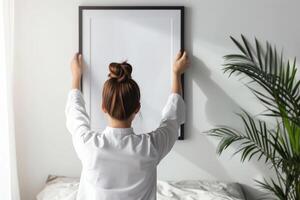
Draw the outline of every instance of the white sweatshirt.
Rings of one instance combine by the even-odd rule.
[[[90,129],[90,120],[85,108],[85,103],[81,92],[76,89],[72,89],[69,93],[66,109],[66,120],[67,127],[72,136],[73,144],[76,152],[82,164],[82,169],[77,200],[156,200],[157,166],[161,160],[172,148],[178,136],[178,130],[180,126],[185,120],[185,105],[181,96],[175,93],[171,93],[165,106],[162,112],[162,118],[158,128],[151,132],[144,134],[135,134],[132,128],[118,128],[106,127],[104,131],[99,132]]]

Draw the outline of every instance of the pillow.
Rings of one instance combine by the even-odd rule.
[[[187,180],[179,181],[165,181],[157,180],[157,200],[199,200],[197,199],[206,200],[245,200],[242,190],[241,186],[237,183],[232,183],[216,181]],[[74,178],[62,176],[57,176],[49,175],[44,188],[37,196],[37,200],[75,200],[79,184],[79,178]]]
[[[37,196],[37,200],[75,200],[76,198],[77,193],[79,184],[79,178],[74,178],[62,176],[57,176],[49,175],[46,182],[46,186],[44,188]]]
[[[215,181],[190,180],[178,181],[158,181],[157,186],[157,200],[199,200],[197,199],[205,200],[245,200],[245,198],[241,187],[238,183],[234,183]]]

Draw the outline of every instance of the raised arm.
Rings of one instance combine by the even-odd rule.
[[[82,58],[81,54],[76,53],[73,58],[71,62],[72,81],[71,88],[72,88],[69,93],[65,112],[66,112],[66,115],[67,127],[69,131],[74,137],[75,133],[77,135],[81,135],[83,131],[84,132],[85,132],[90,129],[90,120],[85,108],[85,102],[83,98],[82,94],[80,90],[80,85],[83,68],[82,62]]]
[[[189,60],[188,59],[186,51],[178,53],[173,64],[172,73],[172,84],[171,93],[168,98],[167,102],[162,111],[162,118],[159,126],[157,129],[150,133],[154,146],[159,154],[158,164],[162,158],[171,150],[175,142],[178,137],[178,131],[180,126],[185,120],[185,104],[182,97],[182,90],[181,77],[182,73],[186,70],[189,64]]]
[[[85,107],[85,103],[84,99],[80,90],[80,83],[83,69],[82,62],[82,56],[76,53],[72,60],[71,65],[72,79],[71,90],[69,91],[68,98],[65,110],[66,118],[66,125],[69,132],[71,133],[75,149],[80,159],[85,156],[81,156],[85,150],[84,145],[89,141],[93,134],[90,130],[90,119],[86,111]]]

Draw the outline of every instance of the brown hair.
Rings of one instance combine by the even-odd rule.
[[[132,70],[132,66],[126,61],[120,63],[110,63],[109,68],[109,73],[108,75],[109,79],[104,83],[102,95],[103,106],[107,111],[110,116],[116,119],[121,120],[125,120],[129,118],[136,110],[140,105],[140,90],[138,85],[131,77]]]

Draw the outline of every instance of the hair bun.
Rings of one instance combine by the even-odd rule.
[[[127,61],[123,61],[122,63],[116,63],[114,62],[109,64],[109,70],[110,72],[108,76],[113,79],[115,79],[119,82],[121,82],[125,81],[129,79],[131,79],[132,67]]]

